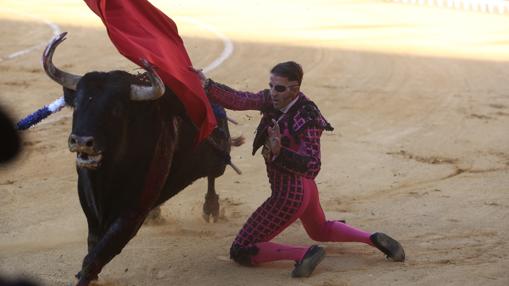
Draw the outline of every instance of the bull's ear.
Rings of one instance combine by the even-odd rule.
[[[64,87],[63,86],[64,98],[66,105],[70,106],[74,108],[75,106],[75,95],[76,91],[71,89]]]

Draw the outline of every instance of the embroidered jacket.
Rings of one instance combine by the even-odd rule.
[[[277,172],[281,175],[303,176],[314,180],[320,170],[321,163],[320,158],[320,137],[323,130],[334,130],[321,114],[317,106],[302,93],[298,93],[298,99],[285,114],[273,107],[268,89],[255,93],[237,91],[225,85],[210,80],[205,88],[207,94],[212,101],[232,110],[260,110],[263,116],[259,124],[253,144],[253,156],[262,145],[262,154],[267,154],[269,149],[265,146],[267,138],[267,128],[272,125],[272,119],[277,120],[281,133],[281,141],[282,147],[280,152],[274,159],[270,156],[264,156],[269,178],[272,186]]]

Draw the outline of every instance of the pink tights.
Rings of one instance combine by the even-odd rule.
[[[303,202],[299,209],[285,225],[280,229],[274,231],[274,236],[268,237],[268,241],[281,232],[289,225],[299,218],[310,238],[316,241],[325,242],[360,242],[372,245],[369,238],[371,233],[358,229],[338,221],[327,221],[319,201],[318,191],[315,182],[312,180],[303,178],[304,197]],[[302,259],[309,247],[297,246],[293,246],[264,241],[266,242],[258,242],[253,244],[258,248],[258,253],[251,257],[251,261],[255,264],[279,260],[293,260],[298,261]]]

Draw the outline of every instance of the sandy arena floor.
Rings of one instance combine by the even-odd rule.
[[[317,179],[323,206],[329,219],[343,219],[367,230],[387,232],[402,242],[408,255],[405,263],[390,263],[375,249],[355,243],[324,243],[328,255],[309,279],[290,279],[293,262],[277,262],[254,268],[240,267],[227,259],[230,243],[247,217],[270,194],[261,156],[251,157],[251,144],[259,116],[257,112],[228,112],[242,125],[230,127],[234,136],[244,134],[248,143],[232,151],[233,160],[245,173],[239,177],[230,168],[217,183],[221,201],[221,219],[216,223],[205,223],[200,214],[206,188],[205,180],[198,181],[163,206],[164,223],[143,227],[118,257],[105,267],[96,285],[302,285],[325,286],[380,285],[509,285],[509,60],[509,13],[503,15],[399,4],[388,1],[267,0],[253,1],[160,0],[152,2],[176,20],[195,67],[206,67],[221,55],[225,44],[232,43],[235,50],[208,76],[239,89],[255,91],[267,87],[268,71],[275,63],[291,59],[301,63],[306,71],[302,90],[316,102],[336,130],[322,136],[322,170]],[[75,283],[74,275],[80,268],[86,249],[86,222],[77,198],[74,156],[67,149],[72,110],[66,108],[23,134],[24,150],[15,163],[0,167],[0,273],[10,276],[24,274],[47,285],[67,285]],[[61,96],[61,88],[44,75],[40,63],[43,47],[57,29],[69,32],[68,39],[57,51],[55,64],[78,75],[93,70],[123,69],[134,72],[136,67],[118,54],[110,42],[100,21],[82,1],[58,0],[0,0],[0,103],[17,120]],[[287,229],[276,241],[302,245],[312,244],[299,222]],[[12,53],[26,50],[25,55],[17,56]]]

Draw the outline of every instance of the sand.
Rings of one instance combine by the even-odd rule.
[[[304,66],[305,76],[302,91],[316,102],[336,130],[322,135],[322,170],[317,179],[323,207],[329,219],[346,219],[350,224],[372,231],[383,231],[400,240],[408,255],[405,263],[388,262],[376,249],[358,243],[322,243],[328,255],[309,279],[290,278],[293,262],[276,262],[253,268],[240,267],[227,259],[229,246],[244,221],[270,193],[261,156],[251,156],[251,144],[259,116],[257,112],[228,112],[240,125],[231,127],[232,135],[245,135],[248,143],[232,151],[232,159],[244,174],[239,176],[230,167],[216,183],[221,205],[221,218],[214,224],[202,220],[201,209],[206,189],[206,180],[199,180],[161,207],[164,221],[154,225],[145,225],[119,256],[104,268],[96,285],[292,285],[405,285],[509,285],[509,84],[509,16],[505,15],[399,4],[388,1],[232,1],[152,1],[176,20],[195,67],[205,67],[220,56],[225,44],[219,35],[189,19],[205,23],[230,40],[234,47],[233,54],[207,75],[238,89],[256,91],[267,87],[269,69],[277,62],[295,60]],[[10,277],[24,275],[47,285],[72,285],[86,251],[86,221],[78,202],[74,156],[67,148],[73,110],[66,108],[23,134],[23,151],[15,162],[0,167],[0,273]],[[16,121],[61,96],[61,88],[45,76],[39,64],[43,46],[54,34],[50,22],[69,32],[68,39],[57,51],[54,64],[76,74],[119,69],[135,72],[136,67],[116,52],[98,18],[80,1],[2,0],[0,4],[0,103]],[[298,221],[274,241],[299,245],[313,244]],[[31,47],[27,54],[10,59],[6,56]]]

